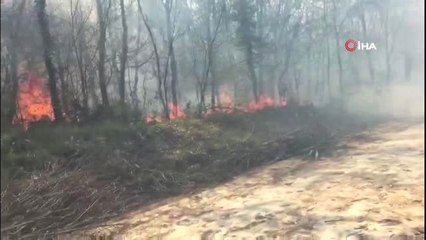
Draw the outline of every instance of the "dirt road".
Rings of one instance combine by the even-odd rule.
[[[93,233],[119,232],[112,239],[249,239],[407,239],[394,237],[403,234],[423,239],[424,220],[424,139],[424,124],[387,123],[377,128],[348,138],[331,157],[312,160],[292,159],[254,170],[223,185],[189,196],[168,200],[153,207],[129,214],[121,220],[108,223],[110,227],[89,231]]]

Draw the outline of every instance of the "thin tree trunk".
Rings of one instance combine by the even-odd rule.
[[[261,53],[258,66],[258,89],[259,87],[258,93],[259,95],[263,95],[265,93],[264,72],[263,54]],[[263,26],[265,6],[265,1],[263,0],[257,0],[257,4],[259,9],[258,18],[258,35],[262,40],[263,36],[264,26]],[[262,51],[262,49],[259,50]]]
[[[99,53],[98,66],[98,70],[99,84],[101,93],[102,103],[104,108],[109,108],[109,103],[107,91],[105,72],[106,45],[106,32],[107,28],[106,27],[105,16],[104,14],[102,0],[96,0],[97,8],[98,21],[99,29],[100,33],[98,43]]]
[[[51,99],[55,120],[56,121],[62,121],[63,118],[56,84],[56,75],[57,73],[56,68],[53,62],[54,50],[53,52],[54,47],[49,30],[48,21],[46,13],[46,0],[36,0],[37,14],[40,27],[41,35],[43,40],[44,50],[44,54],[45,64],[48,72],[49,78],[49,86]]]
[[[314,60],[317,64],[316,65],[315,76],[318,76],[314,79],[316,79],[315,84],[315,94],[316,96],[320,95],[320,80],[322,77],[322,75],[320,73],[322,59],[319,52],[318,51],[315,55]],[[320,51],[322,50],[317,50]]]
[[[90,69],[86,72],[88,72],[87,83],[88,87],[88,91],[90,94],[91,99],[92,103],[93,106],[97,106],[99,104],[99,100],[98,96],[96,92],[96,87],[97,85],[95,80],[96,74],[96,69]]]
[[[309,46],[307,57],[307,66],[308,70],[307,70],[308,90],[307,89],[308,94],[308,98],[311,102],[312,100],[312,82],[311,65],[311,51],[312,51],[310,47]]]
[[[142,106],[143,110],[141,111],[145,112],[146,110],[146,106],[147,92],[146,83],[146,79],[144,76],[142,83],[143,95],[143,99]]]
[[[211,14],[212,16],[212,10],[213,6],[212,4],[212,0],[208,0],[207,7],[206,20],[206,24],[207,48],[207,60],[206,64],[208,65],[207,68],[206,76],[205,80],[208,81],[209,72],[213,69],[211,69],[213,60],[212,41],[211,25],[212,19]],[[213,77],[211,77],[211,85],[210,83],[211,89],[211,108],[214,110],[216,106],[216,83]]]
[[[10,106],[8,114],[8,118],[11,122],[12,121],[16,113],[17,108],[17,104],[18,84],[19,79],[18,78],[17,58],[16,47],[14,42],[12,39],[10,54],[11,58],[10,56],[11,85]]]
[[[68,113],[69,108],[68,93],[68,88],[67,84],[65,80],[65,67],[60,54],[61,53],[57,52],[58,70],[58,74],[61,86],[61,95],[62,105],[64,112],[64,113]]]
[[[175,56],[174,47],[174,39],[171,18],[172,0],[167,0],[164,6],[165,6],[167,30],[169,49],[170,58],[171,80],[171,84],[172,102],[175,107],[173,109],[175,110],[174,115],[177,115],[177,108],[178,104],[177,93],[177,85],[178,79],[177,64]]]
[[[83,69],[83,65],[79,66],[80,77],[81,85],[81,89],[83,97],[83,108],[86,110],[88,110],[88,91],[86,75]]]
[[[331,89],[330,78],[330,70],[331,66],[330,53],[330,48],[329,44],[328,37],[326,37],[326,50],[327,66],[326,81],[327,87],[328,99],[331,99],[332,95]]]
[[[75,52],[77,63],[78,68],[80,76],[80,80],[81,90],[83,97],[83,111],[88,111],[88,87],[85,69],[85,63],[88,63],[84,60],[82,55],[84,51],[82,42],[84,38],[84,34],[78,39],[78,43],[76,43],[75,44]]]
[[[246,59],[247,65],[249,72],[249,76],[252,84],[252,88],[253,96],[256,102],[258,102],[258,82],[256,74],[254,69],[253,50],[251,42],[249,42],[247,43],[246,52]]]
[[[127,40],[128,38],[128,29],[126,19],[126,15],[124,3],[124,0],[120,0],[121,15],[123,32],[122,33],[122,50],[120,60],[120,66],[119,87],[119,91],[120,101],[123,105],[125,102],[125,74],[127,58],[128,48]]]
[[[337,20],[336,13],[337,9],[335,0],[333,0],[332,3],[333,3],[334,13],[333,17],[334,17],[333,25],[335,41],[337,59],[338,67],[338,74],[339,88],[340,94],[342,97],[343,93],[343,69],[341,55],[341,49],[339,45],[340,40],[339,32],[337,24]]]
[[[133,88],[132,93],[131,95],[134,107],[137,111],[139,108],[139,101],[137,93],[138,93],[138,81],[139,83],[138,69],[135,69],[135,74]]]
[[[388,13],[386,9],[385,16],[384,26],[385,34],[385,54],[386,72],[386,82],[391,82],[391,71],[390,56],[390,52],[389,33],[389,27],[388,22],[389,18],[388,17]]]
[[[158,83],[157,87],[160,100],[161,103],[163,108],[164,113],[168,119],[169,117],[169,113],[167,103],[163,95],[162,85],[163,83],[161,72],[160,58],[159,55],[156,42],[150,26],[142,10],[142,6],[141,5],[140,0],[137,0],[139,12],[141,14],[143,22],[148,31],[149,37],[153,47],[155,59],[155,72],[157,77]]]
[[[219,87],[217,83],[215,71],[214,58],[214,53],[211,53],[210,66],[211,91],[212,97],[212,107],[219,106],[220,104],[219,91]]]
[[[367,52],[366,54],[368,66],[370,77],[372,82],[374,83],[375,82],[375,78],[374,67],[371,58],[370,52]],[[363,11],[361,14],[361,20],[362,28],[364,39],[367,39],[367,30],[365,17],[365,13]]]
[[[10,107],[8,113],[7,112],[9,122],[11,122],[16,114],[17,106],[17,97],[19,84],[18,73],[18,62],[17,51],[19,47],[18,32],[21,26],[21,17],[27,0],[22,0],[18,8],[18,13],[16,17],[16,22],[14,26],[11,34],[10,45],[10,49],[8,48],[9,53],[10,51],[10,70],[11,84]]]

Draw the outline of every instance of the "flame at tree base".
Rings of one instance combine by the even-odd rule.
[[[42,120],[43,119],[47,119],[54,122],[54,115],[49,91],[45,87],[41,78],[38,78],[34,73],[28,72],[25,80],[19,83],[18,89],[17,100],[17,112],[13,120],[13,124],[22,124],[25,130],[27,130],[30,123]]]
[[[187,116],[180,106],[176,105],[172,104],[174,103],[170,103],[168,104],[169,118],[171,120],[173,120],[177,118],[183,118]],[[145,122],[149,123],[156,122],[163,122],[164,120],[164,118],[160,116],[155,116],[151,114],[148,114],[145,118]]]
[[[249,112],[256,112],[268,107],[284,107],[287,105],[287,101],[285,98],[277,100],[269,96],[264,95],[260,95],[257,101],[253,100],[244,105],[240,106],[235,106],[229,93],[227,85],[223,85],[221,89],[219,96],[220,106],[214,108],[208,111],[204,116],[209,116],[213,114],[220,113],[231,113],[236,111]]]
[[[263,96],[259,96],[258,101],[253,100],[246,104],[241,106],[227,105],[222,105],[208,111],[205,115],[206,117],[214,114],[221,113],[223,113],[244,112],[248,113],[260,111],[266,108],[271,107],[284,107],[288,104],[286,99],[282,99],[276,100],[271,97],[261,95]]]
[[[269,107],[283,107],[287,106],[287,100],[284,98],[277,100],[269,96],[262,95],[258,97],[257,101],[253,100],[244,105],[240,106],[235,106],[229,93],[227,86],[226,85],[221,87],[221,90],[217,100],[220,102],[220,105],[208,110],[202,117],[208,117],[215,114],[223,113],[246,112],[254,112],[262,110]],[[182,118],[186,117],[184,111],[178,106],[172,105],[174,104],[169,104],[170,121],[177,118]],[[160,116],[155,116],[149,113],[145,118],[145,123],[163,122],[164,118]]]

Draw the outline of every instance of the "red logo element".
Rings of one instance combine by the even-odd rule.
[[[357,48],[357,41],[356,41],[352,39],[348,39],[345,43],[345,47],[348,52],[354,52]]]

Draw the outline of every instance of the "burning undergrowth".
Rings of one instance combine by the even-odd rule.
[[[52,110],[51,98],[49,92],[46,88],[45,81],[37,76],[36,73],[30,72],[25,73],[26,77],[20,82],[18,90],[17,101],[17,112],[13,121],[14,124],[22,124],[24,129],[28,129],[29,124],[32,122],[36,122],[45,119],[52,121],[54,120],[53,109]]]
[[[107,122],[93,126],[78,127],[70,125],[31,128],[26,132],[20,132],[13,136],[2,136],[2,170],[10,169],[9,176],[19,176],[18,180],[7,179],[8,184],[2,187],[2,233],[20,237],[70,230],[108,219],[129,210],[136,203],[143,205],[167,196],[181,194],[198,188],[217,184],[251,168],[267,163],[281,160],[294,155],[311,153],[317,151],[323,152],[332,142],[331,132],[320,124],[314,110],[310,108],[290,105],[285,108],[269,108],[253,113],[242,112],[212,116],[207,120],[183,119],[151,125],[141,123],[130,126],[122,123]],[[29,162],[33,163],[30,168],[25,168]]]
[[[277,108],[283,108],[287,106],[288,102],[286,98],[282,98],[276,99],[272,97],[266,95],[262,95],[258,96],[257,100],[252,100],[246,103],[242,104],[235,104],[233,98],[230,93],[229,88],[226,84],[220,87],[220,92],[215,101],[218,103],[217,106],[212,107],[204,112],[202,115],[203,118],[207,119],[214,115],[218,115],[238,113],[242,112],[245,113],[251,113],[264,110],[263,109],[274,107]],[[168,119],[173,120],[181,118],[187,118],[188,116],[183,109],[183,108],[178,105],[171,103],[167,104]],[[160,123],[165,121],[165,118],[161,115],[147,114],[144,119],[146,123]]]
[[[37,123],[43,120],[53,122],[55,119],[52,106],[50,93],[47,87],[46,79],[42,77],[34,70],[23,70],[23,76],[19,83],[18,88],[16,107],[17,111],[12,123],[15,125],[21,125],[24,130],[28,130],[29,126]],[[256,100],[252,100],[248,102],[236,104],[231,94],[227,85],[220,86],[220,93],[216,98],[217,106],[205,109],[201,118],[208,119],[217,115],[245,113],[254,113],[269,108],[283,108],[287,106],[288,102],[286,98],[282,98],[276,99],[266,95],[259,95]],[[180,105],[169,102],[167,104],[167,117],[162,116],[165,114],[154,114],[148,113],[144,118],[145,123],[160,123],[178,119],[191,118],[192,114],[187,113]],[[71,116],[71,113],[63,114],[66,120],[75,119],[79,119],[79,116]],[[114,118],[115,114],[112,115],[106,118]]]

